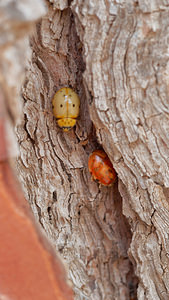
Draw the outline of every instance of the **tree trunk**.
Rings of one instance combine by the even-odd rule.
[[[0,252],[0,300],[8,299],[41,300],[73,300],[73,291],[68,284],[64,268],[59,256],[57,256],[37,225],[31,212],[28,203],[24,198],[19,184],[11,167],[18,152],[16,138],[13,130],[19,118],[21,107],[19,100],[20,90],[25,71],[25,62],[30,51],[29,46],[29,40],[28,36],[34,27],[35,21],[37,22],[41,16],[45,14],[46,10],[43,2],[39,0],[10,0],[0,2],[0,97],[0,239],[1,243]]]
[[[22,123],[16,130],[20,147],[20,156],[17,162],[17,167],[24,190],[36,217],[55,246],[67,263],[69,271],[69,276],[73,283],[76,299],[98,299],[111,300],[136,299],[135,293],[137,282],[134,269],[139,281],[137,295],[138,299],[168,299],[169,288],[168,253],[169,213],[168,194],[169,180],[168,163],[169,151],[167,146],[169,121],[168,116],[169,111],[167,97],[169,90],[168,79],[169,75],[168,52],[168,24],[169,2],[161,0],[141,1],[93,1],[89,0],[59,1],[48,1],[48,14],[37,24],[35,33],[31,38],[32,57],[28,68],[22,93],[24,101],[24,117]],[[65,86],[72,87],[79,95],[81,102],[80,117],[75,128],[68,132],[64,132],[58,126],[52,112],[51,100],[57,90]],[[95,148],[103,148],[111,160],[118,175],[118,181],[111,187],[105,187],[91,181],[87,165],[89,155]]]

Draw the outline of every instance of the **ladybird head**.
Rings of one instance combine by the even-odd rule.
[[[61,118],[63,119],[58,119],[57,122],[59,126],[60,127],[64,130],[62,131],[66,131],[65,132],[70,130],[71,128],[75,126],[76,122],[76,119],[70,118]]]

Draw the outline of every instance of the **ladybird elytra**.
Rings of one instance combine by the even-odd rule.
[[[53,98],[52,102],[53,108],[53,113],[57,120],[57,125],[63,129],[63,131],[68,131],[73,127],[75,126],[77,117],[78,117],[79,113],[80,104],[80,100],[78,96],[73,90],[73,89],[66,87],[64,87],[57,91]]]
[[[116,178],[116,173],[111,162],[106,153],[102,150],[95,150],[90,154],[88,162],[88,167],[93,179],[97,181],[101,184],[106,186],[110,186],[115,182]]]

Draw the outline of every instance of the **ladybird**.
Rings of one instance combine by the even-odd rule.
[[[65,87],[57,91],[53,98],[52,102],[53,108],[53,113],[57,120],[57,124],[64,130],[62,131],[68,131],[73,127],[75,126],[77,117],[78,117],[79,113],[80,104],[80,100],[78,96],[71,88]]]
[[[89,157],[88,164],[89,172],[91,173],[92,177],[92,179],[96,180],[101,184],[106,186],[110,186],[115,182],[116,178],[116,173],[111,162],[106,153],[102,150],[96,150],[92,152]]]

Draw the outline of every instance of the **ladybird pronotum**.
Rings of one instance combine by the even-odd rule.
[[[115,182],[116,178],[116,173],[111,162],[106,153],[102,150],[94,150],[90,155],[88,161],[88,167],[93,179],[97,181],[101,184],[106,186],[110,186]]]
[[[65,87],[57,91],[53,98],[52,102],[53,108],[53,113],[57,120],[57,124],[64,130],[62,131],[68,131],[73,127],[75,126],[77,117],[78,117],[79,113],[80,104],[80,100],[78,96],[71,88]]]

